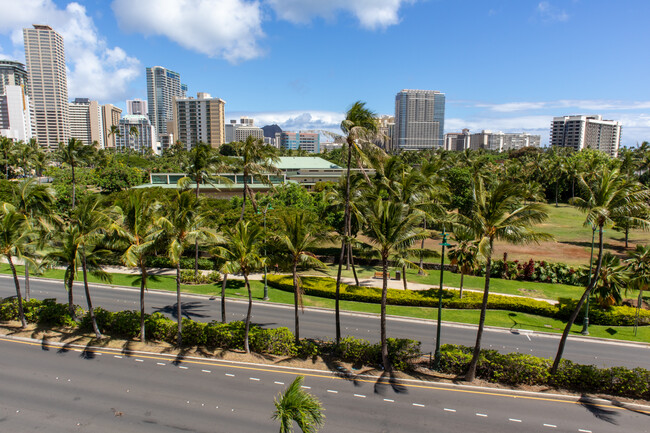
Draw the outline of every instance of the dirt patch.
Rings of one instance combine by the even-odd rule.
[[[127,356],[134,352],[148,352],[174,356],[178,359],[185,357],[196,357],[214,360],[223,360],[317,370],[332,372],[351,381],[358,379],[360,375],[375,377],[379,380],[388,380],[383,371],[372,367],[355,365],[334,359],[323,358],[319,356],[306,359],[253,353],[247,354],[243,352],[218,349],[196,348],[181,349],[164,342],[143,342],[132,340],[125,340],[108,337],[98,340],[91,334],[82,333],[73,328],[45,328],[32,324],[28,325],[25,329],[21,329],[19,322],[5,322],[0,325],[0,335],[28,338],[42,341],[43,346],[49,343],[59,343],[64,345],[62,350],[76,348],[87,348],[82,353],[92,357],[92,348],[103,348],[119,350]],[[404,379],[430,381],[452,384],[463,383],[462,377],[440,373],[429,368],[430,362],[429,356],[416,360],[413,372],[395,372],[390,379],[390,384],[394,386],[394,380]],[[524,391],[574,396],[579,396],[578,394],[545,386],[506,386],[477,379],[471,385],[487,388]],[[602,398],[622,403],[637,404],[647,404],[647,401],[593,394],[592,398]]]

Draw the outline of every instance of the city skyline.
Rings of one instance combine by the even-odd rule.
[[[583,1],[419,1],[377,0],[370,8],[362,1],[297,3],[284,0],[203,2],[208,6],[180,10],[175,3],[142,1],[133,6],[124,1],[75,3],[66,1],[28,0],[19,4],[8,4],[0,21],[0,58],[25,62],[21,31],[35,23],[50,25],[65,38],[70,100],[85,97],[125,108],[126,99],[147,99],[145,68],[159,65],[180,73],[189,93],[207,92],[226,101],[226,120],[249,116],[260,126],[274,122],[289,130],[323,129],[336,130],[345,111],[355,100],[363,100],[378,114],[394,114],[394,94],[404,88],[439,90],[447,95],[445,132],[459,132],[462,128],[536,133],[548,145],[550,123],[555,116],[598,114],[623,123],[622,146],[632,146],[650,137],[650,101],[644,75],[650,61],[635,48],[649,38],[640,30],[650,5],[640,0],[629,1],[615,8],[603,0]]]

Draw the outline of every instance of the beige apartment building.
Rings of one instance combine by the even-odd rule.
[[[617,157],[621,139],[621,132],[622,126],[620,122],[612,120],[603,120],[602,115],[576,115],[568,116],[554,117],[551,126],[551,131],[550,142],[552,146],[573,148],[578,151],[587,148],[598,150],[608,154],[613,157]]]
[[[199,142],[204,142],[213,148],[217,148],[225,143],[225,101],[219,98],[213,98],[209,93],[199,92],[196,97],[182,98],[176,97],[173,106],[174,110],[173,115],[174,120],[172,133],[175,140],[179,140],[187,146],[188,150],[195,146]]]

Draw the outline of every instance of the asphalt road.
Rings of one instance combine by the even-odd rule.
[[[621,366],[650,368],[650,344],[635,344],[577,337],[570,337],[565,352],[565,358],[584,364],[594,364],[602,367]],[[482,347],[506,352],[519,352],[550,358],[555,356],[560,335],[502,329],[485,328]],[[411,338],[421,341],[423,352],[431,352],[435,346],[436,322],[413,319],[388,318],[388,337]],[[101,285],[92,285],[93,304],[114,311],[139,309],[139,290],[132,288],[113,288]],[[332,310],[307,309],[300,315],[301,325],[301,337],[320,338],[333,338],[335,334],[334,315]],[[253,308],[253,322],[268,327],[286,326],[293,330],[293,307],[277,304],[256,302]],[[194,320],[207,322],[221,319],[220,299],[196,295],[183,295],[183,308],[185,316]],[[349,313],[341,315],[343,335],[351,335],[373,341],[379,341],[379,316]],[[441,342],[473,346],[476,335],[476,327],[469,325],[458,325],[443,323]],[[34,298],[56,298],[60,302],[67,302],[67,293],[61,281],[31,279],[31,293]],[[154,291],[146,293],[145,301],[148,312],[159,311],[175,319],[175,293]],[[228,300],[226,309],[228,320],[244,320],[246,312],[246,301]],[[16,295],[11,277],[2,275],[0,279],[0,297]],[[82,286],[77,284],[75,292],[75,303],[86,306]]]
[[[13,432],[46,431],[50,433],[86,431],[99,433],[130,432],[275,432],[279,426],[270,418],[274,409],[273,398],[299,374],[306,376],[304,386],[324,404],[326,419],[322,432],[429,432],[444,433],[501,432],[505,433],[561,431],[583,433],[612,432],[649,432],[650,407],[627,407],[583,398],[579,400],[552,395],[534,394],[416,381],[391,382],[362,376],[346,379],[326,372],[308,371],[298,372],[276,367],[193,359],[184,359],[161,355],[82,348],[49,346],[38,341],[28,342],[0,338],[0,382],[2,386],[0,405],[0,431]]]

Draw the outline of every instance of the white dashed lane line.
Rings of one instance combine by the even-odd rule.
[[[274,381],[274,384],[283,385],[284,385],[284,382],[276,381]]]
[[[554,428],[558,428],[557,427],[556,425],[548,424],[543,424],[544,427]]]
[[[188,367],[184,366],[178,366],[178,368],[183,369],[188,369]]]
[[[476,412],[476,416],[481,417],[485,417],[489,416],[487,414],[477,413]]]
[[[519,419],[517,419],[509,418],[509,421],[514,422],[522,423],[521,422],[523,421]]]
[[[142,362],[140,363],[145,362],[141,359],[135,359],[136,362]]]
[[[260,381],[260,379],[258,378],[250,377],[249,379],[252,381]]]
[[[301,388],[306,389],[312,389],[310,388],[312,387],[308,386],[303,385],[302,387],[301,385]]]
[[[164,366],[166,365],[166,363],[158,362],[157,361],[157,365]]]
[[[229,377],[235,377],[235,375],[234,374],[226,373],[225,375]]]
[[[339,392],[335,390],[332,390],[328,389],[327,392],[330,393],[335,393],[335,394]]]
[[[392,399],[382,399],[386,402],[394,403],[394,400]]]
[[[211,373],[211,370],[207,370],[203,369],[202,372],[207,373]]]
[[[118,358],[119,359],[124,358],[122,356],[118,355],[114,355],[114,358]]]
[[[354,397],[362,398],[366,398],[366,396],[364,395],[358,394],[354,394]]]
[[[412,403],[413,406],[420,407],[425,407],[425,405],[417,403]]]
[[[456,410],[454,409],[444,408],[444,411],[451,412],[456,412]]]
[[[579,429],[578,430],[579,432],[584,433],[592,433],[592,431],[591,430]]]

